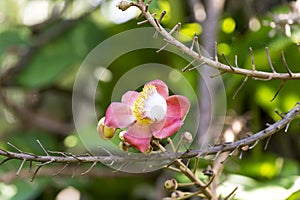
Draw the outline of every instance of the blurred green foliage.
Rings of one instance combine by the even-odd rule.
[[[66,20],[74,20],[74,24],[60,34],[36,48],[21,70],[13,75],[13,80],[4,87],[10,95],[10,101],[21,107],[30,109],[37,115],[46,115],[67,124],[72,123],[71,114],[71,97],[73,84],[78,68],[90,51],[102,41],[118,33],[137,27],[135,19],[119,24],[111,22],[98,8],[92,13],[81,19],[76,18],[96,1],[82,1],[76,0],[70,1],[66,10],[54,20],[33,25],[24,24],[24,12],[30,2],[35,1],[0,0],[0,54],[1,70],[3,71],[13,66],[28,49],[40,42],[41,35],[45,35]],[[261,190],[270,194],[274,192],[275,200],[278,192],[290,200],[300,199],[299,174],[300,144],[299,127],[296,123],[292,123],[287,134],[276,135],[271,141],[267,151],[263,151],[263,143],[259,143],[257,147],[245,155],[242,160],[232,159],[226,164],[224,174],[225,184],[219,189],[226,193],[237,185],[240,192],[235,199],[258,199],[263,194]],[[28,173],[28,178],[9,177],[1,175],[17,172],[21,161],[10,161],[0,167],[0,199],[26,200],[33,199],[54,199],[58,192],[71,185],[81,192],[82,199],[155,199],[156,190],[163,190],[162,185],[156,186],[162,172],[155,173],[151,176],[138,176],[118,177],[118,175],[110,177],[73,177],[53,176],[37,177],[32,183],[28,180],[33,175]],[[252,47],[257,70],[271,71],[264,48],[268,45],[273,64],[277,72],[286,72],[279,53],[283,50],[291,70],[299,73],[299,53],[296,45],[299,41],[299,31],[294,31],[291,37],[287,37],[282,31],[267,27],[261,23],[259,29],[254,31],[248,28],[248,21],[242,12],[234,12],[227,7],[221,17],[220,23],[215,24],[220,30],[218,37],[218,54],[224,53],[233,64],[234,55],[238,55],[238,63],[240,68],[251,68],[251,59],[248,47]],[[234,110],[236,117],[250,111],[251,119],[247,125],[254,132],[265,127],[265,124],[280,119],[273,110],[276,108],[283,112],[293,107],[300,98],[297,81],[288,81],[274,101],[270,102],[280,85],[280,81],[263,81],[249,80],[234,101],[232,97],[241,83],[244,77],[229,74],[225,74],[223,78],[226,89],[228,104],[228,111]],[[42,150],[35,140],[40,140],[47,149],[52,150],[80,153],[85,151],[76,134],[71,137],[65,134],[58,134],[24,122],[24,118],[16,114],[1,103],[0,122],[1,149],[16,150],[7,143],[8,141],[24,151],[43,154]],[[180,71],[189,62],[167,52],[155,53],[154,49],[145,49],[131,52],[116,59],[109,67],[114,79],[107,82],[101,82],[101,88],[98,92],[102,98],[97,98],[96,107],[100,118],[109,104],[113,86],[124,73],[136,66],[146,63],[162,63]],[[196,32],[202,36],[205,31],[201,25],[192,21],[191,10],[184,1],[154,0],[149,9],[159,13],[163,10],[167,10],[167,16],[162,22],[165,27],[172,28],[178,21],[182,22],[182,30],[184,34],[191,36]],[[52,11],[61,7],[63,0],[42,1],[48,4],[48,15]],[[184,74],[197,92],[197,73],[188,72]],[[253,15],[261,22],[270,20],[267,14]],[[287,12],[286,6],[278,6],[274,12]],[[203,161],[201,167],[205,167],[207,161]],[[185,181],[184,177],[178,176],[179,180]],[[103,165],[97,168],[108,170]],[[109,9],[107,1],[103,6]],[[114,9],[107,12],[114,12],[118,9],[114,7]],[[148,40],[153,38],[144,38]]]

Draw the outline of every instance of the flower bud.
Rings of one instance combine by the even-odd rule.
[[[177,190],[173,192],[172,191],[171,197],[174,198],[181,198],[185,196],[184,193],[184,192]]]
[[[112,128],[107,126],[104,124],[105,118],[106,117],[104,117],[100,119],[97,126],[97,130],[101,138],[106,139],[111,139],[114,135],[116,131],[116,128]]]
[[[123,0],[121,1],[116,5],[120,10],[124,11],[133,5],[131,4],[133,3],[126,1]]]
[[[122,141],[126,141],[124,139],[124,134],[127,132],[123,130],[124,131],[120,131],[119,135],[119,139]]]
[[[174,179],[168,179],[170,180],[166,180],[164,184],[165,189],[169,191],[173,191],[177,189],[178,185],[176,180]]]
[[[182,141],[185,143],[189,143],[187,144],[192,143],[193,139],[193,137],[191,133],[187,131],[185,132],[183,132],[182,135]]]

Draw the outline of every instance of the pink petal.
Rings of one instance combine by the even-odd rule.
[[[127,142],[138,149],[139,151],[144,152],[149,148],[150,143],[152,135],[151,136],[151,131],[150,126],[146,125],[143,125],[139,123],[134,123],[128,130],[124,135],[124,138],[126,142]]]
[[[124,128],[130,126],[135,120],[135,118],[132,113],[131,108],[130,106],[124,103],[114,102],[112,103],[111,103],[106,112],[106,114],[104,124],[109,127],[114,128]]]
[[[147,83],[146,85],[149,84],[151,84],[155,86],[157,91],[162,97],[167,98],[169,95],[168,87],[167,86],[163,81],[159,80],[154,80],[152,81]]]
[[[122,97],[122,98],[121,102],[129,105],[132,106],[137,98],[138,98],[138,95],[139,93],[135,91],[129,91],[125,93]]]
[[[163,127],[162,125],[161,127],[161,122],[156,124],[152,124],[151,127],[153,132],[152,133],[155,138],[161,139],[166,138],[172,135],[178,131],[183,124],[182,120],[178,119],[180,118],[167,117],[164,121]]]
[[[179,95],[173,95],[171,96],[166,98],[167,106],[167,116],[169,117],[173,117],[182,119],[186,116],[188,112],[190,107],[190,103],[188,99],[186,97]]]

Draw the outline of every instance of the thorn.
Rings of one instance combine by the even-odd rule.
[[[190,50],[194,50],[193,49],[195,43],[195,41],[193,38],[192,43],[190,49]],[[196,37],[196,33],[194,33],[194,38]]]
[[[182,69],[182,72],[184,72],[197,60],[192,60],[189,64]]]
[[[169,34],[173,34],[176,30],[180,29],[181,23],[179,23],[181,22],[177,23],[169,33]]]
[[[256,140],[253,145],[249,146],[249,150],[252,149],[258,144],[259,140]]]
[[[162,11],[161,15],[158,21],[159,25],[160,24],[163,18],[166,14],[166,11]]]
[[[215,41],[214,44],[214,58],[216,62],[218,62],[218,58],[217,49],[217,41]]]
[[[51,174],[54,176],[59,175],[69,164],[70,163],[66,163],[63,167],[64,168],[60,169],[57,173]]]
[[[235,67],[238,68],[239,68],[238,63],[238,56],[236,54],[234,58],[235,62]]]
[[[267,78],[261,78],[253,77],[254,80],[264,81],[268,81],[272,79],[273,76],[271,75]]]
[[[200,49],[200,46],[198,41],[198,37],[195,35],[194,37],[196,48],[199,58],[203,57],[202,56]]]
[[[277,73],[276,72],[272,64],[271,58],[269,52],[268,47],[265,48],[267,57],[269,64],[270,67],[273,73]]]
[[[77,165],[76,165],[72,175],[72,178],[74,178],[76,174],[76,172],[81,163],[79,161]]]
[[[40,166],[38,166],[34,173],[30,182],[34,182],[33,181],[35,178],[38,172],[42,166],[41,164]]]
[[[136,23],[138,24],[136,25],[140,25],[144,24],[148,22],[148,20],[144,20]]]
[[[200,66],[207,64],[203,62],[203,63],[200,64],[194,67],[188,69],[190,70],[187,71],[191,71],[194,70],[199,67],[202,67]]]
[[[156,18],[153,18],[159,30],[160,31],[161,31],[160,24],[157,20]]]
[[[279,116],[280,116],[282,120],[285,116],[281,113],[278,113],[280,112],[276,109],[275,108],[275,113]]]
[[[14,145],[9,142],[7,142],[7,144],[15,149],[20,153],[25,153],[22,151]]]
[[[165,45],[156,51],[156,53],[158,53],[165,49],[169,44],[170,43],[166,43]]]
[[[243,153],[244,149],[242,152],[241,150],[238,158],[241,160],[243,156]]]
[[[228,72],[225,71],[223,71],[217,74],[211,75],[210,78],[214,78],[220,76],[221,76],[226,73]]]
[[[285,68],[286,68],[290,77],[294,76],[292,74],[292,72],[289,68],[284,55],[284,51],[281,51],[282,60]]]
[[[40,146],[47,156],[51,156],[49,154],[43,146],[39,140],[36,140],[36,141]]]
[[[83,175],[84,175],[91,171],[93,169],[97,163],[97,161],[93,162],[93,163],[90,168],[89,168],[84,172],[80,174]]]
[[[255,69],[254,56],[253,51],[251,47],[249,47],[251,58],[251,60],[252,70],[255,71]]]
[[[176,24],[178,25],[176,31],[177,29],[176,33],[175,38],[176,39],[178,40],[181,27],[181,23],[179,22]]]
[[[0,166],[4,164],[6,162],[12,159],[13,158],[8,158],[4,159],[4,160],[0,162]]]
[[[22,169],[25,162],[26,162],[26,158],[25,160],[24,158],[19,168],[16,173],[16,176],[20,176],[19,175]]]
[[[264,147],[264,150],[266,150],[270,141],[271,137],[270,135],[267,139],[266,143]]]
[[[215,156],[212,160],[213,161],[217,159],[217,158],[221,153],[221,151],[218,151]]]
[[[173,152],[176,152],[176,150],[173,142],[171,138],[168,137],[167,140],[171,147]]]
[[[236,191],[237,191],[238,187],[235,187],[233,191],[224,198],[224,200],[228,200],[231,196],[233,196]]]
[[[55,160],[53,157],[52,159],[46,162],[45,162],[38,164],[35,165],[39,166],[43,166],[49,164],[56,161]]]
[[[193,172],[195,175],[198,168],[199,161],[199,157],[196,157],[195,162],[194,169],[193,167]]]
[[[229,62],[226,57],[224,53],[222,53],[222,58],[223,56],[224,60],[228,66],[229,66],[232,71],[236,71],[235,70],[231,64]]]
[[[233,99],[235,99],[237,95],[240,91],[247,81],[249,77],[250,76],[246,76],[245,78],[235,93],[232,98]]]
[[[283,80],[280,85],[272,99],[270,100],[271,102],[275,100],[275,98],[276,98],[283,87],[286,81],[287,80]]]
[[[28,172],[30,173],[32,169],[32,161],[29,161],[29,168]]]
[[[224,160],[219,163],[224,164],[224,162],[226,162],[229,158],[230,157],[239,149],[240,145],[239,145],[233,150],[232,150]]]
[[[213,174],[211,178],[210,178],[208,183],[207,184],[202,187],[204,188],[208,188],[206,187],[210,186],[213,181],[215,177],[215,174]]]
[[[290,125],[290,121],[289,124],[288,122],[284,131],[286,134]]]

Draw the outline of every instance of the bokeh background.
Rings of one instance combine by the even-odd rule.
[[[0,148],[16,151],[7,142],[11,143],[23,151],[44,154],[36,140],[39,140],[47,150],[85,154],[86,150],[78,138],[72,118],[72,90],[77,71],[85,58],[91,50],[104,40],[118,33],[137,27],[139,11],[135,7],[122,12],[115,6],[119,1],[83,0],[0,0],[0,7],[0,136]],[[223,62],[222,52],[232,64],[237,54],[239,67],[251,69],[251,58],[248,47],[252,47],[257,70],[271,71],[264,48],[268,47],[276,72],[286,72],[281,59],[281,51],[285,51],[285,56],[290,68],[293,72],[299,72],[299,51],[297,44],[300,40],[300,1],[217,0],[211,1],[190,0],[186,1],[174,0],[154,0],[149,8],[152,12],[160,13],[164,10],[168,12],[161,24],[171,29],[178,21],[182,23],[181,32],[192,37],[196,32],[199,36],[200,42],[208,52],[212,52],[214,41],[218,42],[217,48],[219,55],[219,60]],[[164,179],[175,175],[177,179],[184,181],[184,177],[164,170],[143,174],[133,174],[118,172],[100,164],[87,174],[80,175],[91,166],[87,165],[70,166],[57,175],[64,165],[52,164],[41,168],[33,182],[29,182],[34,174],[26,162],[20,174],[15,176],[21,162],[13,160],[0,165],[0,199],[26,200],[43,199],[67,199],[65,195],[74,199],[116,199],[160,199],[167,194],[163,187]],[[222,177],[223,181],[220,190],[229,191],[238,185],[240,193],[239,199],[258,198],[267,193],[276,197],[283,194],[290,199],[300,199],[299,169],[300,151],[300,134],[299,122],[292,123],[287,133],[282,132],[272,137],[266,150],[264,150],[265,141],[261,142],[251,152],[245,152],[241,160],[234,156],[226,164]],[[227,98],[227,114],[223,133],[235,139],[244,137],[264,128],[266,124],[281,119],[273,110],[285,112],[292,108],[300,100],[299,81],[288,81],[274,101],[270,102],[280,85],[280,81],[269,81],[249,80],[233,101],[232,98],[244,77],[224,73],[223,77]],[[180,57],[165,51],[157,53],[152,49],[144,49],[131,52],[115,60],[109,68],[100,68],[95,73],[101,84],[95,105],[100,119],[111,100],[112,88],[120,77],[135,66],[147,63],[160,63],[180,70],[189,63]],[[197,72],[187,72],[183,74],[194,88],[195,92],[201,94],[200,78]],[[209,162],[205,160],[199,165],[200,169],[205,168]],[[183,42],[192,43],[190,39],[180,38]],[[169,78],[177,80],[174,76],[170,74]],[[140,27],[150,26],[145,24]]]

